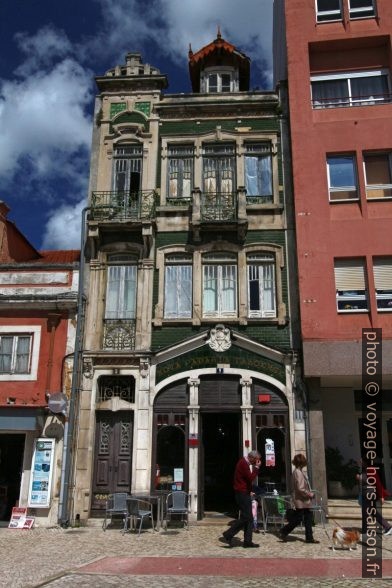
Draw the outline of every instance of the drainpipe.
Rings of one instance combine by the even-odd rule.
[[[85,302],[84,291],[84,278],[85,258],[84,254],[86,225],[86,214],[90,207],[85,207],[82,211],[81,244],[81,251],[79,273],[77,308],[77,321],[75,339],[74,359],[73,363],[72,382],[68,414],[65,420],[61,475],[59,507],[59,513],[58,517],[60,526],[69,526],[69,500],[71,481],[72,449],[72,442],[74,434],[76,415],[76,410],[79,388],[80,360],[83,348],[82,341],[84,321]]]

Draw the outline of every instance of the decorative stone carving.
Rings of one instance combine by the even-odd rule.
[[[223,352],[228,350],[232,346],[230,329],[226,327],[222,324],[218,324],[210,330],[210,337],[207,342],[211,349],[217,352]]]
[[[84,358],[83,363],[83,374],[85,378],[91,379],[93,376],[93,363],[91,358]]]

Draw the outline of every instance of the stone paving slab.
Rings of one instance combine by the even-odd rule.
[[[169,528],[168,532],[158,533],[145,529],[139,538],[133,533],[123,534],[117,529],[105,531],[95,528],[84,528],[64,530],[60,528],[37,528],[30,531],[14,530],[0,528],[0,588],[30,588],[57,576],[77,572],[77,568],[104,557],[144,557],[148,556],[173,557],[183,557],[256,558],[359,559],[361,555],[361,549],[350,552],[346,550],[332,551],[329,538],[319,525],[315,530],[315,538],[321,541],[320,545],[305,544],[304,539],[304,531],[300,529],[292,535],[287,543],[280,542],[276,536],[271,533],[254,535],[254,540],[261,545],[259,549],[242,549],[240,537],[237,542],[238,547],[230,549],[218,540],[227,526],[222,524],[217,526],[191,526],[188,531],[181,528]],[[392,559],[392,536],[383,540],[383,558]],[[330,537],[332,530],[332,524],[327,530]],[[132,576],[132,586],[136,577]]]

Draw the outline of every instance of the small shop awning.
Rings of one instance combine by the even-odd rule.
[[[44,417],[42,409],[13,408],[0,408],[0,431],[33,431],[42,430],[44,422]]]

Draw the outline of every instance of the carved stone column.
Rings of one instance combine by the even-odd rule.
[[[243,455],[247,455],[248,450],[252,448],[252,411],[251,396],[252,378],[243,378],[239,381],[242,387],[242,403],[241,407],[242,415],[242,425],[243,437],[242,441]],[[245,445],[245,441],[249,441],[249,449]]]
[[[188,481],[188,490],[190,498],[190,507],[189,516],[190,520],[197,521],[198,505],[198,476],[199,468],[198,464],[199,460],[199,449],[198,444],[193,446],[189,443],[188,448],[188,462],[189,466]],[[188,379],[190,403],[188,407],[189,417],[189,438],[199,439],[199,415],[200,407],[198,401],[200,380],[195,378]],[[185,443],[188,443],[187,438]]]

